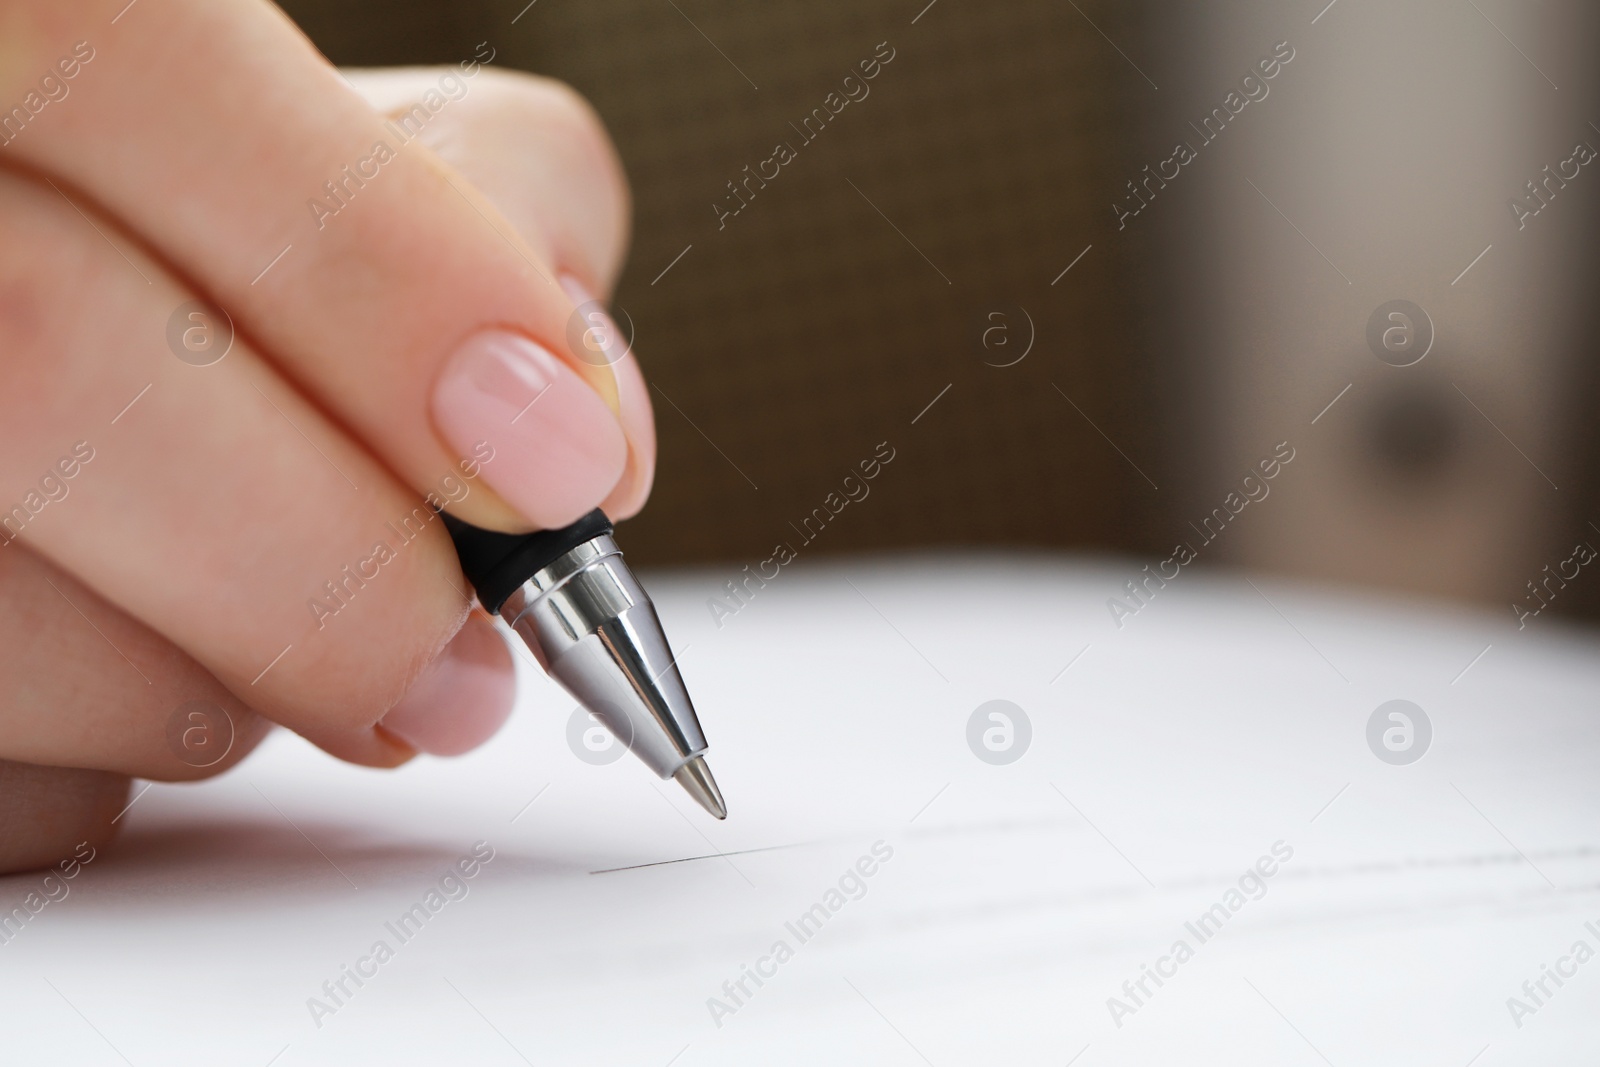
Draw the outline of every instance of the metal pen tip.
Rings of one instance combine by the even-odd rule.
[[[724,820],[727,816],[727,810],[719,789],[702,756],[694,756],[672,775],[691,797],[717,819]]]

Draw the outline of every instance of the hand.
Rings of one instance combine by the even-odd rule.
[[[0,1],[0,333],[0,827],[0,872],[47,863],[111,834],[132,777],[198,779],[231,767],[278,722],[352,763],[393,767],[420,751],[459,753],[489,736],[509,712],[514,683],[510,654],[468,590],[432,502],[477,525],[514,531],[564,525],[598,504],[616,519],[636,513],[650,490],[656,443],[640,367],[594,316],[622,264],[628,211],[625,179],[597,118],[571,91],[548,81],[489,70],[490,44],[452,68],[336,73],[274,7],[251,0]]]

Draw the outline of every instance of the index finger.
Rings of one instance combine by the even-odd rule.
[[[21,100],[22,108],[0,116],[1,158],[42,170],[106,206],[213,297],[272,360],[414,489],[425,494],[485,440],[496,458],[482,469],[490,492],[460,502],[461,518],[500,529],[564,525],[599,503],[621,479],[628,457],[611,370],[576,353],[566,335],[574,307],[555,279],[558,264],[542,263],[492,206],[414,138],[423,123],[466,93],[492,47],[462,61],[412,115],[385,122],[348,86],[276,8],[257,0],[95,0],[66,5],[34,0],[5,6],[10,61],[0,65],[0,101]]]

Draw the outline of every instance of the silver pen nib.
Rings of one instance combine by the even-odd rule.
[[[699,804],[719,820],[727,817],[720,791],[702,759],[708,745],[654,607],[607,532],[580,543],[531,576],[505,598],[498,612],[526,642],[548,672],[660,778],[674,777]]]
[[[719,820],[727,819],[727,810],[719,789],[703,757],[695,756],[676,771],[672,776],[698,804]]]

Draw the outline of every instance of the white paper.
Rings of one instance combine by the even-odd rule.
[[[731,818],[719,825],[630,757],[597,768],[578,760],[566,742],[573,703],[530,668],[515,719],[486,749],[457,760],[422,759],[395,773],[349,768],[282,733],[228,776],[193,786],[153,785],[126,813],[124,836],[0,946],[0,1061],[9,1064],[786,1064],[1469,1064],[1563,1062],[1592,1045],[1600,1012],[1600,960],[1573,961],[1575,942],[1600,951],[1599,659],[1595,634],[1540,617],[1519,633],[1512,618],[1398,600],[1341,596],[1272,581],[1185,573],[1118,629],[1105,605],[1137,566],[990,555],[788,568],[718,626],[707,605],[733,571],[647,576],[697,702]],[[1405,767],[1380,762],[1365,740],[1368,716],[1392,698],[1423,707],[1435,732],[1425,757]],[[986,764],[968,746],[968,717],[997,698],[1024,709],[1033,739],[1016,763]],[[427,905],[429,889],[475,847],[494,856]],[[1227,890],[1277,846],[1273,872],[1229,909]],[[0,910],[20,903],[42,876],[0,878]],[[1550,966],[1573,972],[1535,1005],[1523,989]],[[1171,977],[1125,992],[1158,963]],[[1217,904],[1206,939],[1188,927]]]

